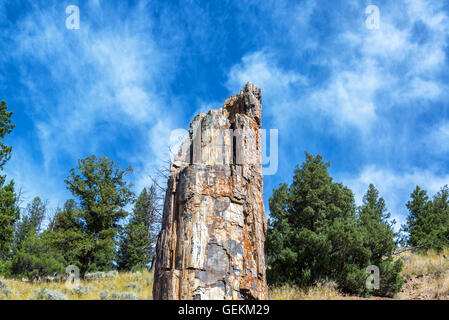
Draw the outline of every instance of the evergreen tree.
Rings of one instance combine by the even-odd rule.
[[[91,239],[88,234],[84,233],[83,227],[84,223],[82,219],[82,212],[73,199],[71,199],[66,201],[62,209],[58,209],[54,217],[50,223],[48,229],[41,235],[53,250],[62,254],[65,267],[72,265],[77,265],[80,269],[84,267],[81,262],[85,256],[89,254],[93,247]]]
[[[385,296],[390,296],[399,291],[404,281],[400,277],[400,272],[402,269],[403,264],[401,259],[394,260],[392,254],[396,248],[396,244],[394,240],[395,234],[392,227],[395,222],[389,223],[390,214],[386,211],[386,207],[384,199],[380,197],[377,189],[371,184],[363,199],[363,204],[359,209],[359,222],[361,226],[364,237],[364,247],[369,249],[370,255],[370,264],[379,267],[380,273],[380,289],[376,290],[373,294]]]
[[[424,223],[430,211],[431,202],[429,202],[429,198],[426,191],[422,189],[417,185],[415,189],[411,195],[411,200],[407,202],[406,206],[409,210],[409,214],[407,218],[407,222],[405,226],[403,226],[403,230],[408,233],[408,245],[415,247],[422,245],[421,240],[427,236],[431,230],[424,230]]]
[[[133,201],[133,194],[125,180],[125,176],[133,169],[122,170],[111,160],[106,157],[99,157],[91,156],[79,161],[77,169],[71,169],[69,177],[65,181],[68,188],[78,200],[79,209],[75,221],[79,221],[83,236],[80,240],[82,244],[82,250],[80,260],[81,272],[83,276],[86,271],[109,270],[113,268],[116,257],[116,238],[120,220],[129,214],[123,208]]]
[[[342,184],[334,182],[328,172],[330,164],[323,161],[321,155],[313,156],[306,152],[306,160],[301,167],[296,168],[292,185],[281,184],[279,188],[273,191],[273,196],[269,198],[270,214],[266,244],[268,263],[267,275],[269,283],[276,285],[286,283],[307,286],[328,279],[336,281],[340,289],[348,293],[390,295],[398,291],[401,285],[401,279],[397,277],[401,267],[400,263],[393,269],[390,261],[385,266],[377,265],[383,272],[385,291],[369,291],[365,285],[367,267],[376,263],[381,264],[379,258],[390,257],[394,246],[392,227],[386,222],[385,205],[383,199],[377,199],[378,194],[374,187],[368,191],[364,204],[357,215],[352,192]],[[380,240],[379,248],[373,243]],[[379,235],[374,234],[379,230],[383,232]]]
[[[269,226],[266,243],[269,268],[267,274],[269,282],[274,284],[289,283],[302,286],[311,285],[322,279],[331,276],[332,265],[338,252],[333,252],[331,239],[327,236],[329,229],[338,229],[337,225],[330,227],[334,222],[340,226],[346,225],[353,229],[354,224],[345,220],[355,220],[355,209],[352,192],[341,184],[333,182],[327,171],[330,164],[323,162],[321,155],[314,157],[306,152],[306,160],[301,167],[296,168],[292,184],[289,188],[286,184],[281,185],[279,189],[273,191],[273,196],[269,198],[270,214]],[[338,267],[342,268],[343,264],[339,262]]]
[[[5,175],[0,175],[0,275],[3,271],[5,262],[11,257],[11,249],[13,241],[14,231],[14,226],[17,220],[20,216],[18,205],[17,207],[18,197],[14,188],[14,183],[11,179],[7,184]],[[12,147],[4,144],[4,140],[7,134],[11,133],[15,125],[12,122],[12,111],[8,111],[6,102],[1,100],[0,105],[0,171],[2,170],[6,162],[10,159],[11,155]]]
[[[65,262],[61,252],[54,250],[47,239],[42,235],[37,235],[34,231],[36,230],[31,230],[30,232],[22,242],[20,247],[14,253],[12,260],[7,262],[6,266],[7,274],[14,277],[19,278],[25,277],[31,279],[37,279],[57,273],[62,274],[65,268]]]
[[[119,268],[127,270],[137,270],[145,268],[152,260],[154,256],[155,244],[159,230],[160,216],[158,200],[156,192],[156,188],[153,184],[148,190],[144,188],[137,199],[132,216],[121,237],[119,253]]]
[[[5,182],[6,176],[0,174],[0,265],[4,262],[10,258],[12,246],[14,239],[15,223],[20,217],[20,212],[19,208],[17,204],[18,200],[18,197],[15,192],[14,187],[14,183],[12,180],[6,184]]]
[[[41,277],[50,275],[56,272],[62,273],[64,266],[64,262],[62,254],[53,249],[45,236],[45,232],[41,234],[42,223],[46,215],[46,204],[37,196],[27,207],[24,214],[16,227],[15,238],[14,253],[12,259],[6,265],[6,270],[8,275],[19,278],[26,277],[34,279]]]
[[[406,225],[402,227],[409,234],[408,243],[411,246],[419,246],[428,249],[433,248],[439,250],[449,246],[449,190],[448,186],[444,186],[430,201],[425,191],[417,187],[411,195],[411,200],[406,205],[409,211]]]
[[[12,146],[6,146],[3,142],[7,134],[11,133],[15,126],[12,122],[12,116],[13,112],[7,110],[7,105],[5,101],[1,101],[0,104],[0,169],[3,170],[4,164],[10,159],[12,150]]]
[[[24,215],[22,215],[21,220],[17,223],[14,242],[16,248],[20,248],[22,241],[31,233],[36,235],[40,233],[43,221],[46,215],[46,203],[42,202],[39,197],[35,197],[32,202],[27,205]]]

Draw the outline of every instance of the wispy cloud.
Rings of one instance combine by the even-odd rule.
[[[90,0],[80,2],[81,30],[66,30],[65,3],[23,0],[23,8],[10,1],[0,2],[0,44],[4,53],[0,57],[0,89],[7,91],[8,101],[15,99],[17,126],[10,140],[16,148],[6,170],[20,185],[27,186],[30,194],[54,194],[56,201],[65,197],[63,179],[76,160],[93,153],[107,155],[125,165],[131,165],[136,169],[132,179],[137,190],[149,183],[149,176],[169,155],[169,138],[172,129],[185,128],[196,113],[220,106],[226,97],[239,91],[245,82],[251,81],[263,89],[264,127],[279,129],[279,173],[265,179],[266,200],[278,182],[290,181],[294,166],[303,160],[303,150],[322,154],[332,162],[332,174],[353,185],[358,199],[364,194],[369,179],[388,194],[397,185],[403,185],[389,207],[401,208],[414,184],[426,180],[429,188],[444,184],[448,168],[446,164],[448,109],[447,98],[449,13],[443,3],[418,0],[378,1],[381,22],[379,31],[365,28],[365,1],[297,1],[278,0],[255,4],[251,1],[234,1],[212,4],[193,1],[178,3],[141,0],[132,2]],[[390,188],[382,189],[382,178]]]
[[[125,17],[118,12],[103,9],[99,1],[90,1],[90,9],[81,6],[81,27],[78,31],[65,29],[65,7],[61,5],[43,7],[36,5],[16,23],[17,30],[9,29],[3,45],[10,49],[11,58],[18,67],[22,91],[27,93],[25,100],[28,113],[32,118],[43,159],[43,164],[33,163],[34,174],[30,176],[36,181],[49,180],[63,190],[63,177],[58,168],[63,167],[66,171],[77,164],[75,160],[93,153],[109,155],[120,162],[132,163],[135,167],[139,187],[157,164],[164,152],[168,153],[167,131],[176,115],[168,112],[167,87],[173,78],[174,66],[168,57],[176,55],[176,51],[166,52],[157,45],[150,30],[152,19],[147,13],[144,1],[127,8]],[[27,185],[35,194],[39,193],[39,187],[32,183],[18,168],[24,165],[24,159],[33,157],[26,148],[16,148],[8,172],[22,185]],[[126,152],[122,152],[121,148],[111,148],[111,145],[125,145],[130,142],[135,148],[125,147]],[[95,22],[106,18],[112,22],[100,27]]]
[[[397,221],[399,225],[405,223],[405,218],[408,213],[405,204],[410,199],[410,195],[416,186],[423,188],[428,192],[429,196],[436,194],[444,185],[449,184],[449,174],[443,175],[439,174],[427,169],[420,169],[416,168],[407,172],[401,173],[375,166],[366,166],[358,176],[352,177],[343,177],[342,181],[353,190],[356,196],[356,201],[357,205],[361,205],[363,196],[368,189],[369,184],[374,184],[379,191],[380,195],[385,199],[388,206],[388,210]]]
[[[333,171],[338,177],[354,177],[343,179],[355,190],[356,198],[360,200],[370,183],[375,183],[386,198],[398,221],[405,214],[404,205],[415,184],[421,184],[431,192],[435,192],[443,185],[449,182],[449,175],[443,174],[447,168],[436,167],[431,158],[422,159],[419,153],[431,151],[430,146],[444,150],[448,138],[445,124],[435,130],[435,112],[443,107],[447,98],[447,77],[448,63],[446,55],[448,45],[449,15],[441,3],[418,0],[380,2],[381,23],[379,30],[370,30],[365,27],[365,7],[363,2],[349,4],[345,2],[343,9],[323,5],[298,4],[298,11],[292,10],[300,19],[289,27],[294,30],[310,30],[310,33],[286,34],[297,47],[291,57],[287,57],[284,51],[267,47],[245,54],[239,62],[229,69],[227,86],[231,89],[248,80],[255,81],[265,93],[265,111],[273,118],[273,123],[285,130],[280,134],[284,150],[279,153],[288,159],[280,159],[291,167],[302,160],[297,158],[298,152],[285,152],[285,147],[294,150],[311,146],[307,141],[317,141],[312,149],[330,155],[332,163],[338,165]],[[317,21],[326,17],[326,25],[320,33],[316,28]],[[304,130],[298,129],[298,124],[308,129]],[[319,46],[312,45],[318,39]],[[289,173],[281,168],[284,175]]]

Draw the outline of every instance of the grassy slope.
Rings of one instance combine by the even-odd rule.
[[[402,253],[401,257],[404,261],[404,267],[402,273],[405,282],[401,292],[396,295],[395,299],[449,299],[449,248],[439,254],[434,251],[429,251],[426,255],[409,252]],[[334,285],[330,283],[305,289],[299,289],[286,286],[279,288],[270,288],[270,299],[361,299],[360,297],[348,296],[342,294],[336,290]],[[374,297],[370,299],[380,299]]]
[[[114,293],[132,292],[141,299],[152,299],[152,294],[153,274],[145,271],[140,273],[120,273],[115,277],[111,279],[99,279],[88,281],[80,281],[80,285],[87,289],[88,293],[78,294],[71,292],[70,288],[63,283],[50,283],[38,282],[34,283],[24,282],[19,280],[1,279],[13,292],[7,299],[24,300],[30,299],[39,289],[45,289],[56,290],[66,295],[68,299],[81,300],[99,300],[101,292],[106,292],[110,295]],[[2,298],[0,293],[0,300]]]
[[[116,293],[132,292],[141,299],[152,299],[153,274],[147,271],[140,273],[120,273],[112,279],[101,279],[79,282],[85,288],[89,288],[88,292],[81,294],[74,293],[63,283],[30,283],[17,280],[1,279],[13,292],[7,297],[3,297],[0,293],[0,299],[14,299],[25,300],[29,299],[41,289],[56,290],[66,295],[68,299],[85,300],[91,300],[100,299],[100,292],[106,292],[110,295]],[[404,261],[404,268],[402,273],[405,283],[402,290],[394,299],[449,299],[449,249],[439,254],[431,250],[425,255],[408,252],[401,253],[401,257]],[[301,289],[286,286],[275,288],[270,288],[270,299],[361,299],[357,297],[343,295],[335,289],[335,284],[328,283],[309,288]]]

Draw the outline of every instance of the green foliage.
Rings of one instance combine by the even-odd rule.
[[[42,202],[40,198],[36,197],[27,207],[22,218],[17,224],[16,228],[13,255],[12,259],[5,264],[5,273],[10,276],[20,278],[24,277],[29,278],[37,278],[47,276],[57,272],[62,272],[64,265],[64,261],[62,255],[56,251],[50,246],[45,234],[40,234],[40,232],[44,217],[46,216],[46,204]]]
[[[10,159],[12,150],[12,146],[8,146],[4,144],[2,140],[4,140],[7,134],[11,133],[15,126],[12,122],[12,116],[13,112],[7,110],[7,105],[5,101],[1,101],[0,104],[0,169],[2,170],[6,162]]]
[[[79,161],[77,169],[71,169],[69,177],[65,181],[68,188],[78,200],[77,207],[73,206],[71,214],[62,214],[58,223],[66,224],[70,229],[60,229],[62,233],[57,236],[60,242],[65,243],[68,236],[75,240],[71,248],[73,256],[77,256],[82,275],[87,271],[103,271],[110,270],[114,267],[113,263],[116,258],[116,238],[119,227],[119,221],[129,215],[123,208],[134,200],[134,196],[125,180],[125,176],[132,171],[131,167],[124,170],[120,169],[114,162],[106,157],[99,157],[91,156]]]
[[[400,262],[394,264],[391,255],[395,248],[394,235],[391,226],[387,221],[389,215],[385,213],[385,204],[383,198],[379,199],[377,190],[371,185],[364,199],[363,205],[356,211],[352,192],[340,183],[333,182],[328,172],[329,163],[325,163],[319,155],[315,157],[306,153],[306,161],[295,170],[293,182],[290,186],[283,184],[275,190],[269,200],[270,214],[266,244],[268,263],[267,277],[271,284],[279,285],[287,283],[302,286],[313,285],[322,280],[331,279],[336,281],[342,291],[363,295],[368,294],[391,295],[397,292],[402,284],[399,274],[401,266]],[[380,268],[383,287],[379,290],[370,292],[365,285],[367,275],[365,271],[369,265],[376,265]]]
[[[402,228],[409,234],[408,243],[411,246],[421,246],[428,249],[431,248],[439,250],[449,246],[449,187],[445,186],[430,200],[427,195],[426,191],[417,186],[411,195],[411,199],[406,205],[409,211],[406,225]]]
[[[14,231],[14,225],[19,218],[20,214],[17,204],[18,198],[14,189],[14,182],[12,181],[6,184],[6,175],[0,175],[0,268],[0,274],[4,268],[5,261],[9,259],[11,254],[11,249],[13,241]],[[7,134],[11,133],[15,125],[13,124],[11,119],[13,112],[7,110],[7,105],[5,101],[0,101],[0,170],[2,170],[6,162],[10,159],[11,155],[12,147],[5,145],[3,141],[6,137]]]
[[[42,202],[39,197],[35,197],[31,203],[26,206],[25,213],[21,218],[21,220],[17,223],[14,242],[16,248],[20,248],[21,244],[30,233],[30,232],[38,234],[40,233],[43,221],[45,217],[46,211],[46,203]],[[33,229],[36,232],[32,232]]]
[[[7,274],[18,278],[25,277],[30,279],[53,275],[55,273],[61,274],[65,268],[64,260],[61,253],[50,247],[46,238],[35,234],[32,230],[28,236],[22,241],[21,246],[15,253],[12,260],[8,263],[7,270],[8,268]]]
[[[160,219],[159,204],[155,186],[153,184],[148,191],[145,187],[140,194],[136,202],[133,214],[122,235],[120,243],[118,264],[120,269],[137,271],[146,267],[151,261],[154,256],[155,244],[159,229]]]
[[[76,204],[74,200],[70,199],[65,202],[63,209],[59,209],[50,224],[47,230],[43,234],[50,247],[54,249],[56,252],[60,252],[63,256],[66,267],[70,265],[75,265],[81,268],[82,266],[80,262],[85,255],[91,250],[92,246],[90,241],[88,235],[83,232],[83,222],[81,218],[80,208]]]
[[[16,222],[20,216],[20,211],[17,205],[18,198],[15,192],[14,187],[14,182],[10,181],[7,185],[5,182],[6,177],[0,175],[0,260],[6,261],[10,258],[12,246],[14,239],[14,233],[15,229],[14,226]]]

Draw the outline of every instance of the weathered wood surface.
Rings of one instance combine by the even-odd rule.
[[[184,141],[171,166],[164,206],[162,229],[157,242],[154,286],[153,291],[154,299],[267,299],[264,247],[266,224],[263,200],[263,181],[261,159],[261,90],[248,82],[240,93],[227,99],[222,108],[198,114],[190,124],[190,137]]]

